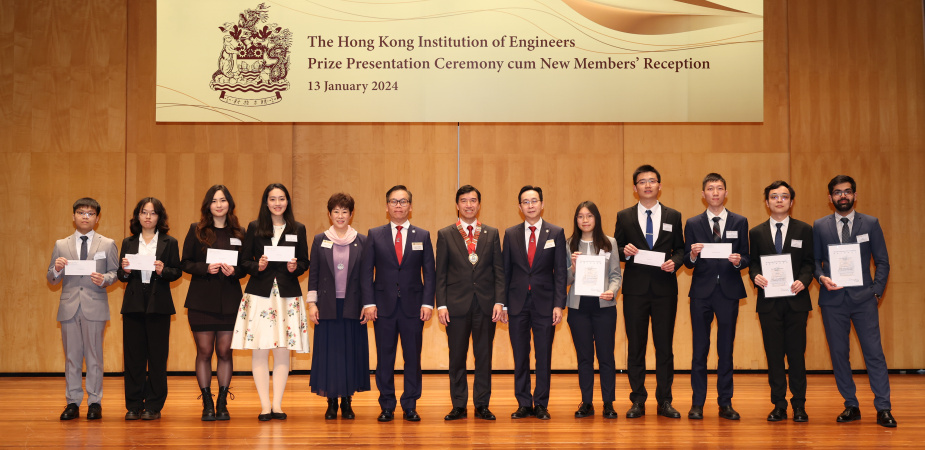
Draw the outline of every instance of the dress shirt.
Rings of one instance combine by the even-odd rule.
[[[396,226],[402,226],[401,235],[402,233],[402,240],[401,240],[403,247],[407,241],[408,229],[410,226],[410,221],[407,220],[401,224],[395,224],[394,222],[390,222],[390,226],[393,245],[395,241],[398,231]]]
[[[789,224],[790,217],[788,215],[784,220],[779,222],[774,220],[773,218],[769,218],[769,224],[771,232],[772,242],[773,242],[776,235],[777,229],[776,224],[780,223],[783,224],[781,228],[782,236],[782,249],[785,244],[785,239],[787,235]]]
[[[727,220],[728,214],[727,210],[724,208],[720,214],[718,215],[713,214],[710,210],[706,210],[707,217],[710,230],[712,231],[714,222],[713,221],[714,216],[720,218],[719,224],[720,232],[720,236],[723,237],[725,236],[724,232],[725,226]],[[692,254],[689,258],[691,262],[696,262],[696,257],[695,259]],[[739,268],[740,264],[733,267]]]
[[[273,237],[271,238],[271,242],[273,246],[278,246],[278,243],[287,224],[281,225],[273,225]]]
[[[529,250],[529,246],[530,238],[532,233],[530,229],[531,225],[532,226],[536,227],[535,236],[537,248],[542,245],[540,237],[540,232],[542,228],[543,219],[541,218],[535,223],[537,224],[532,225],[528,222],[525,221],[525,248]]]
[[[653,236],[652,241],[653,243],[657,242],[660,230],[661,218],[661,210],[660,203],[656,201],[656,205],[650,209],[652,212],[651,217],[653,225]],[[646,213],[647,209],[639,202],[637,210],[640,228],[645,234],[648,216]],[[648,248],[643,250],[649,250]]]
[[[847,227],[848,225],[848,233],[850,237],[853,228],[853,224],[855,217],[855,210],[852,210],[847,216],[843,216],[837,213],[834,214],[837,230],[838,231],[837,235],[840,241],[842,233],[842,230],[845,225],[841,221],[842,218],[847,218],[848,220]]]
[[[149,243],[145,242],[143,235],[139,235],[139,242],[138,255],[156,255],[157,244],[158,242],[159,233],[157,230],[154,236]],[[149,284],[151,279],[152,271],[141,270],[142,283]]]

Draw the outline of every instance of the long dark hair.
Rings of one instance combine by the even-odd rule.
[[[201,207],[201,217],[196,229],[196,236],[200,243],[206,248],[210,247],[215,241],[214,222],[210,207],[216,192],[220,191],[224,194],[229,206],[226,216],[226,227],[234,238],[243,239],[244,235],[244,229],[240,226],[239,221],[234,212],[235,208],[235,203],[231,194],[227,187],[223,185],[217,184],[209,188],[203,200]]]
[[[582,231],[579,226],[577,217],[582,208],[587,208],[595,218],[595,224],[592,232],[593,236],[593,244],[595,249],[607,252],[611,252],[612,248],[611,244],[602,230],[601,216],[597,207],[592,201],[583,201],[577,207],[573,219],[573,232],[570,238],[569,247],[571,252],[579,251],[579,246],[582,235]]]
[[[166,234],[169,232],[168,217],[166,210],[161,201],[153,197],[145,197],[139,201],[133,211],[130,221],[130,232],[134,235],[139,235],[143,229],[138,219],[138,215],[147,203],[151,203],[154,208],[155,212],[158,216],[158,220],[155,227],[157,231]]]
[[[264,191],[259,209],[257,224],[257,230],[256,234],[261,237],[269,238],[273,238],[273,226],[271,214],[267,204],[269,193],[274,189],[279,189],[283,191],[287,200],[287,208],[283,213],[283,217],[286,223],[286,228],[294,229],[296,222],[292,210],[293,205],[289,191],[282,183],[271,183]]]

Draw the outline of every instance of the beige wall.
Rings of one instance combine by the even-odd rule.
[[[922,2],[915,0],[882,2],[874,0],[806,2],[767,0],[765,8],[765,121],[761,124],[269,124],[155,124],[154,0],[93,0],[84,4],[54,0],[46,2],[5,2],[0,5],[0,170],[4,195],[0,195],[0,234],[5,250],[0,265],[1,338],[0,372],[62,372],[63,357],[55,314],[60,291],[43,280],[54,240],[71,234],[70,205],[79,196],[95,196],[104,206],[99,232],[120,242],[127,232],[127,217],[139,197],[153,195],[165,201],[175,236],[182,240],[189,223],[198,220],[198,206],[207,187],[220,182],[232,188],[242,221],[254,219],[265,184],[278,181],[290,187],[295,215],[314,235],[328,226],[324,206],[330,193],[348,191],[358,200],[353,226],[361,231],[386,222],[383,193],[393,184],[404,183],[414,192],[413,223],[433,232],[454,221],[453,197],[458,181],[478,185],[483,195],[482,221],[503,229],[519,222],[515,195],[522,184],[542,185],[546,194],[546,219],[570,230],[575,204],[590,199],[601,207],[605,231],[612,232],[617,211],[635,202],[629,178],[638,164],[653,163],[663,175],[662,202],[681,211],[685,219],[701,212],[700,179],[709,171],[721,172],[729,183],[729,209],[747,216],[753,226],[767,219],[761,189],[776,178],[791,180],[798,192],[793,217],[809,222],[829,212],[824,186],[835,173],[851,173],[859,182],[858,210],[881,218],[891,255],[892,272],[881,310],[883,341],[890,368],[925,368],[925,329],[919,324],[925,313],[925,292],[914,287],[914,251],[925,243],[912,224],[925,213],[925,131],[925,62],[923,58]],[[741,305],[734,363],[737,370],[766,368],[752,289]],[[195,352],[183,305],[189,280],[188,275],[172,286],[178,313],[172,325],[169,370],[192,371]],[[113,316],[105,335],[105,371],[121,371],[121,285],[109,289]],[[444,329],[434,320],[425,325],[424,369],[445,369],[448,362]],[[688,299],[681,295],[675,338],[676,368],[689,369],[691,348]],[[831,369],[818,309],[810,313],[808,368]],[[553,368],[575,369],[575,358],[567,325],[558,326]],[[506,327],[500,325],[495,342],[495,369],[513,368]],[[617,367],[626,367],[622,312],[617,326]],[[249,370],[249,352],[236,352],[235,368]],[[310,369],[310,355],[294,356],[293,369]],[[690,270],[678,274],[682,292],[690,285]],[[860,366],[860,354],[855,347],[851,358]]]

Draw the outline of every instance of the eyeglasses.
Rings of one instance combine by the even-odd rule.
[[[96,212],[90,211],[79,211],[75,213],[77,215],[85,218],[89,218],[97,216]]]
[[[658,184],[658,180],[656,179],[644,179],[636,181],[636,185],[640,186],[649,185],[654,185]]]
[[[769,196],[770,200],[776,201],[779,200],[786,201],[790,199],[790,196],[786,194],[779,195],[777,194],[772,194]]]
[[[528,200],[524,200],[520,202],[520,204],[526,207],[526,206],[535,205],[541,202],[537,199],[530,199]]]
[[[839,190],[833,191],[832,196],[837,198],[840,197],[848,197],[853,195],[854,191],[851,189],[847,189],[843,191]]]
[[[158,216],[158,213],[156,212],[143,211],[139,213],[139,216],[150,217],[154,217]]]
[[[412,202],[406,199],[390,199],[388,202],[389,205],[394,207],[395,206],[403,206],[403,207],[408,205]]]

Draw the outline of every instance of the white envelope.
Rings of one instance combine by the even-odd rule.
[[[88,276],[95,272],[96,272],[96,260],[69,260],[63,272],[65,276]]]
[[[634,257],[634,263],[639,264],[660,267],[664,263],[666,259],[666,254],[663,252],[658,252],[646,250],[638,250],[638,253]]]
[[[238,251],[209,248],[207,252],[206,264],[223,263],[232,266],[237,266]]]
[[[264,255],[266,255],[269,261],[287,262],[295,258],[295,247],[291,246],[265,246],[264,251]]]
[[[126,254],[125,257],[130,262],[126,269],[133,270],[139,270],[154,271],[155,269],[154,264],[156,260],[155,255]]]
[[[703,248],[700,254],[700,257],[708,259],[727,259],[733,253],[732,248],[732,243],[704,243]]]

